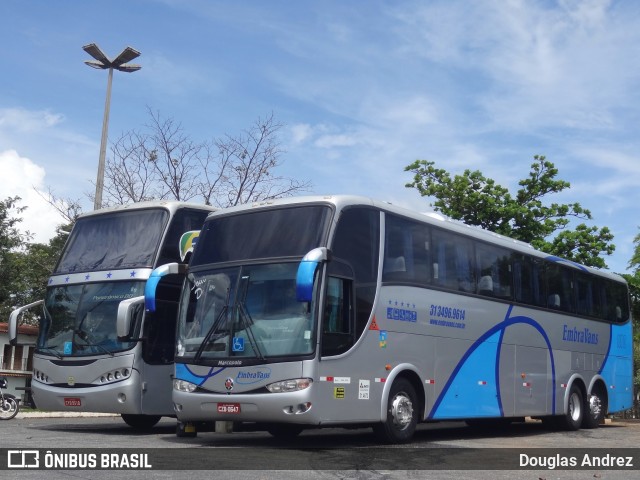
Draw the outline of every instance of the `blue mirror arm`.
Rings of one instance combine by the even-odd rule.
[[[312,300],[314,279],[316,270],[321,263],[328,260],[330,254],[327,248],[322,247],[309,251],[303,258],[298,268],[296,280],[296,297],[299,302],[309,302]]]
[[[145,285],[145,309],[149,312],[155,312],[156,308],[156,292],[157,286],[163,277],[172,274],[184,274],[187,268],[187,264],[170,263],[158,267],[151,272],[150,276]]]

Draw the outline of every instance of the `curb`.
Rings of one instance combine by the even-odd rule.
[[[27,418],[62,418],[69,417],[73,418],[82,417],[120,417],[119,414],[106,413],[84,412],[26,412],[20,411],[16,417],[16,419]]]

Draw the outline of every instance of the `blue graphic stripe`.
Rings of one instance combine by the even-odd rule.
[[[505,332],[508,327],[519,324],[529,325],[538,331],[545,341],[550,356],[552,372],[552,414],[555,414],[556,380],[555,361],[550,341],[546,333],[540,324],[531,318],[522,316],[514,317],[510,317],[514,306],[510,305],[505,316],[504,321],[491,328],[477,339],[464,355],[456,366],[427,417],[429,419],[433,419],[441,406],[449,390],[452,386],[460,372],[474,352],[486,341],[498,332],[500,333],[497,349],[495,365],[496,389],[496,395],[500,414],[504,415],[503,407],[499,388],[500,368],[500,357],[501,347]]]
[[[213,366],[208,371],[206,375],[199,375],[195,373],[190,369],[188,365],[180,363],[175,363],[175,378],[179,380],[183,380],[195,384],[199,386],[205,383],[208,379],[213,377],[224,371],[227,367],[222,367],[215,371]]]
[[[501,418],[504,415],[503,405],[502,403],[500,383],[500,361],[502,346],[503,339],[505,334],[505,329],[502,329],[500,333],[496,354],[495,365],[495,379],[497,394],[497,399]],[[511,305],[507,314],[508,317],[512,307]]]

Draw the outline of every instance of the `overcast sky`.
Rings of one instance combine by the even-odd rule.
[[[128,45],[140,51],[140,72],[114,74],[109,133],[112,140],[127,131],[142,129],[148,120],[148,107],[179,122],[193,140],[204,141],[228,134],[235,135],[271,113],[284,125],[279,138],[286,153],[281,173],[314,183],[312,194],[359,193],[421,211],[429,210],[429,201],[403,185],[411,179],[403,168],[418,159],[432,160],[453,174],[476,168],[514,192],[528,173],[535,154],[545,155],[559,170],[559,178],[570,182],[572,188],[548,200],[563,203],[578,202],[593,212],[593,225],[609,227],[615,235],[616,253],[605,261],[616,272],[626,271],[640,223],[640,2],[596,0],[526,1],[515,0],[417,1],[333,0],[313,1],[118,0],[3,0],[0,4],[0,199],[19,194],[27,207],[22,225],[36,234],[35,240],[46,242],[62,219],[48,209],[36,191],[52,190],[57,196],[82,199],[85,211],[93,208],[86,195],[94,190],[108,73],[86,67],[83,45],[95,42],[112,58]]]

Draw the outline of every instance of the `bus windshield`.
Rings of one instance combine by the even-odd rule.
[[[233,358],[266,358],[309,354],[313,352],[315,327],[309,304],[296,301],[296,282],[297,262],[251,265],[222,269],[207,270],[189,274],[183,293],[179,323],[177,357],[190,357],[194,362]]]
[[[223,215],[209,219],[202,229],[198,242],[208,247],[195,249],[190,265],[194,267],[211,264],[238,261],[245,262],[252,259],[262,259],[282,257],[301,257],[311,250],[322,245],[326,240],[326,233],[332,210],[327,206],[319,205],[300,206],[244,213],[237,215]]]
[[[115,212],[111,214],[93,215],[78,219],[74,227],[61,258],[55,270],[54,275],[69,273],[102,270],[121,269],[135,267],[152,267],[164,229],[169,218],[169,213],[164,209],[150,209]]]
[[[117,310],[120,301],[142,295],[144,290],[144,281],[128,281],[126,282],[108,282],[50,287],[47,291],[45,301],[45,313],[40,325],[40,332],[37,346],[39,353],[48,354],[60,357],[65,356],[81,356],[111,353],[132,348],[136,342],[121,342],[117,340],[116,324]]]

